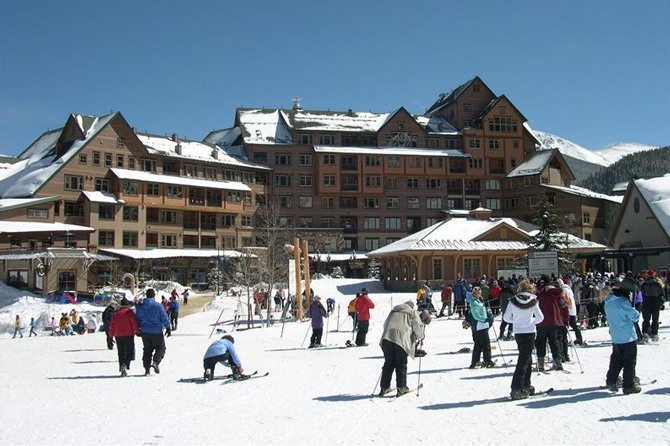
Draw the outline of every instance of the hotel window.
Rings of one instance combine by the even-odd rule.
[[[275,164],[278,165],[291,165],[291,155],[289,154],[276,154],[275,157]]]
[[[364,197],[363,200],[363,207],[367,209],[378,209],[379,207],[379,198],[375,197]]]
[[[499,150],[500,148],[500,141],[496,139],[493,139],[489,140],[489,149],[492,150]]]
[[[100,166],[100,152],[95,152],[95,151],[91,154],[93,155],[92,164],[94,166]]]
[[[524,187],[532,187],[534,183],[533,178],[534,177],[527,176],[525,177],[524,178]]]
[[[507,179],[505,185],[506,183],[506,189],[515,189],[516,187],[516,180],[512,179]]]
[[[114,246],[114,231],[99,231],[98,240],[98,245],[101,246]]]
[[[256,163],[263,164],[267,164],[267,152],[254,152],[253,155],[253,161]]]
[[[223,214],[222,217],[222,227],[234,227],[235,225],[236,214]]]
[[[143,158],[142,160],[141,158],[141,169],[142,171],[155,173],[156,171],[156,162],[155,160],[147,159]]]
[[[506,205],[506,209],[516,209],[518,205],[518,199],[516,198],[509,198],[505,200]]]
[[[122,244],[123,247],[137,247],[138,245],[138,233],[135,231],[123,231]]]
[[[186,164],[184,166],[184,175],[187,177],[194,177],[194,178],[198,176],[198,169],[196,165]]]
[[[79,164],[87,164],[87,155],[85,154],[80,154],[79,157]]]
[[[415,156],[411,156],[409,157],[409,161],[408,163],[410,168],[420,168],[421,166],[421,157]]]
[[[385,228],[388,230],[397,230],[401,229],[402,221],[403,220],[399,217],[386,217],[385,220]]]
[[[128,159],[128,168],[132,170],[136,169],[135,168],[135,158],[131,156],[129,156]]]
[[[516,168],[517,164],[517,160],[513,158],[511,159],[510,160],[510,166],[512,169]]]
[[[426,182],[426,188],[429,189],[441,189],[441,180],[439,179],[427,179]]]
[[[380,229],[380,218],[378,217],[364,217],[363,220],[363,225],[364,229]]]
[[[313,206],[313,197],[311,196],[299,196],[299,208],[312,208]]]
[[[216,180],[217,178],[217,169],[213,167],[204,167],[203,170],[204,178],[211,180]]]
[[[418,189],[419,187],[419,179],[417,178],[408,178],[407,181],[407,188],[410,189]]]
[[[540,183],[543,184],[549,184],[549,178],[544,176],[543,176],[541,177],[540,178]]]
[[[469,278],[481,276],[481,260],[477,258],[464,258],[463,261],[463,277]]]
[[[176,224],[177,222],[177,211],[175,210],[161,210],[161,223],[168,224]]]
[[[465,105],[464,103],[463,110],[465,112],[470,112],[471,110],[471,104],[466,103]]]
[[[312,227],[313,221],[312,217],[299,217],[298,222],[299,227]]]
[[[442,278],[442,259],[437,258],[439,259],[433,259],[433,278],[437,280],[443,279]]]
[[[420,209],[420,201],[418,197],[408,197],[407,201],[407,205],[408,209]]]
[[[65,183],[64,186],[65,190],[83,190],[84,177],[80,176],[66,175],[64,179]]]
[[[291,217],[279,217],[279,226],[282,227],[290,227],[293,225],[293,221]]]
[[[243,202],[245,206],[251,206],[252,204],[252,194],[248,193],[244,193],[243,198]]]
[[[320,145],[334,145],[335,143],[335,139],[334,135],[319,135],[319,139]]]
[[[331,209],[335,208],[335,198],[333,197],[322,197],[322,209]]]
[[[75,202],[64,202],[64,215],[74,217],[83,217],[83,204]]]
[[[504,270],[515,269],[516,263],[514,258],[510,257],[500,257],[496,258],[497,270]]]
[[[138,195],[138,181],[124,180],[123,183],[122,191],[124,195],[127,195],[134,196]]]
[[[387,177],[386,180],[386,187],[389,189],[398,189],[399,187],[399,179],[396,177]]]
[[[116,158],[116,167],[119,168],[123,168],[124,166],[124,155],[120,154],[118,154]]]
[[[444,164],[444,162],[443,158],[430,157],[427,159],[428,167],[431,168],[443,168]]]
[[[526,208],[529,208],[534,206],[535,204],[535,197],[533,196],[527,196],[525,197],[524,198],[524,204]]]
[[[485,186],[486,190],[500,190],[501,188],[501,184],[500,180],[486,180],[485,182]]]
[[[73,271],[60,271],[58,274],[58,288],[61,290],[77,290],[76,279],[76,273]]]
[[[241,218],[241,225],[244,227],[252,227],[253,225],[253,220],[252,216],[247,215],[243,215]]]
[[[123,206],[123,221],[130,222],[137,222],[139,217],[139,210],[137,206]]]
[[[427,227],[433,226],[441,221],[443,221],[439,218],[435,217],[427,217],[426,220]]]
[[[323,183],[324,187],[334,187],[336,184],[336,179],[335,175],[324,175],[324,179]]]
[[[367,188],[368,187],[381,187],[381,176],[375,175],[370,175],[372,176],[366,176],[365,178]]]
[[[357,207],[357,199],[353,197],[340,197],[339,202],[339,208],[344,209],[356,209]]]
[[[281,175],[276,175],[275,178],[275,186],[287,186],[285,187],[291,186],[292,182],[292,176],[289,174],[285,174]]]
[[[518,126],[518,121],[508,117],[496,117],[489,120],[489,131],[496,132],[503,132],[512,133],[517,132]]]
[[[576,221],[576,216],[574,212],[566,212],[568,213],[564,213],[564,221],[566,225],[574,225]]]
[[[104,166],[107,167],[112,167],[112,154],[110,153],[105,153],[104,158]]]
[[[483,163],[481,158],[469,158],[468,160],[469,164],[469,168],[474,169],[482,169],[483,167]]]
[[[333,217],[322,217],[321,220],[321,226],[325,228],[334,228],[335,226],[335,218]]]
[[[124,148],[125,146],[125,142],[124,138],[122,138],[118,137],[116,141],[116,147],[119,148]]]
[[[486,201],[486,206],[488,209],[495,210],[500,210],[501,208],[501,199],[499,198],[487,198]]]
[[[471,128],[472,126],[472,121],[470,120],[465,120],[464,123],[464,128]]]
[[[100,178],[95,178],[95,191],[99,191],[101,192],[108,193],[109,191],[109,181],[108,179]]]
[[[310,134],[306,134],[299,133],[297,136],[298,144],[312,144],[312,135]]]
[[[302,187],[312,187],[313,183],[313,179],[312,175],[305,175],[301,174],[300,176],[299,174],[299,186]]]
[[[388,156],[388,167],[400,167],[400,156],[392,155],[393,156]]]
[[[221,242],[223,250],[224,249],[233,249],[236,247],[235,244],[235,238],[233,237],[221,237]]]
[[[399,198],[397,197],[387,197],[386,200],[386,205],[387,209],[398,209],[399,207]]]
[[[335,155],[331,154],[325,154],[327,155],[323,155],[323,164],[326,165],[333,165],[333,167],[336,163],[336,159]]]
[[[469,146],[472,149],[479,149],[480,147],[480,140],[478,139],[472,138],[468,141],[470,141]]]
[[[28,209],[27,212],[27,217],[30,218],[34,218],[45,219],[49,217],[49,212],[48,210],[40,209]]]
[[[590,212],[586,211],[584,211],[583,214],[583,224],[588,225],[591,223],[591,217]]]
[[[365,238],[364,243],[366,252],[367,251],[372,251],[380,248],[380,239],[378,238]]]
[[[161,247],[166,248],[176,248],[177,246],[177,235],[175,234],[161,234]]]
[[[390,244],[400,240],[400,238],[394,237],[387,237],[386,240],[386,245],[390,245]]]
[[[300,155],[299,156],[299,165],[302,166],[312,166],[313,161],[312,160],[312,155],[310,154],[302,154]]]
[[[235,172],[232,170],[226,169],[224,170],[223,171],[223,179],[227,181],[235,181],[236,175],[235,177]]]
[[[518,140],[514,140],[513,143],[513,149],[518,149],[519,147],[519,142]]]
[[[442,209],[442,199],[439,197],[427,197],[426,200],[426,209],[428,209],[437,210]]]
[[[365,158],[365,166],[381,166],[381,157],[377,155],[366,155]]]
[[[239,191],[227,191],[227,194],[226,199],[228,203],[240,203],[242,199],[241,192]]]
[[[98,216],[100,220],[115,220],[115,204],[108,204],[100,203],[98,206]]]
[[[292,208],[292,196],[290,195],[280,195],[276,197],[277,203],[280,208]]]
[[[183,195],[183,188],[182,186],[169,184],[168,186],[167,184],[167,197],[170,198],[181,198]]]

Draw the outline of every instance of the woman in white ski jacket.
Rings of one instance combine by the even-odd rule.
[[[536,325],[543,321],[544,317],[537,303],[534,287],[529,281],[525,279],[519,283],[517,295],[509,303],[503,316],[504,321],[514,325],[514,333],[519,353],[518,359],[511,386],[511,396],[513,400],[527,398],[536,391],[531,384],[532,353],[536,334]]]

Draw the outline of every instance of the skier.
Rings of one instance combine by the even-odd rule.
[[[190,295],[190,292],[188,288],[187,288],[182,292],[183,304],[185,307],[188,303],[188,299]]]
[[[385,320],[380,345],[384,355],[384,363],[380,380],[380,391],[379,396],[383,396],[391,391],[390,385],[392,376],[395,370],[396,378],[397,397],[409,392],[407,385],[407,356],[414,358],[416,341],[424,339],[424,326],[414,308],[414,302],[409,301],[394,307],[389,315]]]
[[[493,280],[490,289],[490,307],[494,315],[494,316],[500,314],[501,309],[500,296],[502,291],[502,287],[500,286],[499,281]],[[500,281],[504,280],[501,276]]]
[[[161,304],[155,301],[155,290],[149,287],[146,291],[146,297],[136,310],[136,316],[140,331],[143,343],[143,364],[146,376],[150,375],[150,368],[152,368],[156,374],[160,373],[159,365],[163,358],[166,350],[165,339],[163,333],[163,328],[165,328],[167,338],[171,335],[170,323],[167,314]]]
[[[561,344],[559,342],[559,327],[566,325],[569,319],[569,312],[566,298],[562,290],[554,285],[551,280],[547,275],[542,275],[539,283],[540,287],[538,293],[538,304],[544,316],[544,320],[537,325],[536,349],[538,357],[538,367],[540,371],[544,371],[544,358],[548,341],[552,355],[555,370],[562,370],[562,359],[563,357]]]
[[[458,318],[462,318],[466,311],[465,306],[465,287],[463,279],[459,277],[453,288],[454,308],[454,313],[458,313]]]
[[[644,281],[641,288],[643,299],[642,311],[643,315],[642,332],[646,340],[658,341],[658,330],[660,309],[663,304],[663,282],[657,276],[655,270],[648,270],[645,275]]]
[[[504,314],[507,308],[509,301],[515,297],[517,288],[516,282],[511,279],[503,282],[503,286],[500,295],[500,304],[502,313]],[[508,322],[503,318],[502,318],[499,330],[499,340],[510,340],[514,339],[512,332],[513,332],[513,324]],[[507,329],[507,335],[505,335],[505,329]]]
[[[607,297],[604,303],[609,325],[609,330],[612,342],[612,353],[610,359],[609,367],[606,377],[606,387],[613,392],[619,391],[617,382],[621,369],[623,369],[623,394],[629,394],[638,393],[642,390],[635,380],[637,349],[637,335],[633,325],[639,320],[639,312],[630,305],[629,293],[634,291],[634,287],[623,285],[619,280],[612,284],[612,292]]]
[[[453,292],[453,284],[443,286],[441,293],[442,308],[437,316],[438,318],[444,316],[445,309],[447,310],[448,316],[451,316],[452,314],[451,304]]]
[[[524,399],[536,392],[531,383],[532,354],[536,332],[536,325],[545,318],[537,303],[534,287],[529,281],[524,279],[519,284],[519,292],[509,302],[503,315],[503,320],[514,326],[515,336],[519,354],[511,385],[511,396],[512,400]]]
[[[471,362],[469,368],[473,369],[479,366],[488,368],[495,367],[495,363],[491,359],[491,348],[489,335],[488,331],[493,323],[494,318],[490,310],[485,307],[482,298],[482,291],[480,287],[474,287],[472,291],[472,297],[470,309],[466,316],[466,320],[463,323],[463,328],[471,328],[474,343]],[[480,358],[483,352],[484,363],[480,363]]]
[[[577,322],[577,309],[574,294],[571,285],[570,280],[567,276],[562,279],[562,283],[561,287],[566,297],[568,306],[569,321],[568,321],[570,328],[572,328],[575,334],[574,345],[583,345],[583,340],[581,331]],[[568,345],[567,338],[568,332],[567,327],[563,326],[560,330],[564,331],[563,336],[564,343],[563,344],[563,353],[565,361],[569,361],[568,353]]]
[[[117,304],[115,300],[111,300],[107,307],[102,314],[103,332],[108,333],[108,330],[112,315],[116,309]],[[107,335],[105,335],[108,349],[113,349],[114,343],[113,338]]]
[[[331,297],[326,300],[327,306],[327,310],[329,314],[333,313],[335,308],[335,299]]]
[[[352,318],[353,322],[353,326],[352,331],[353,332],[356,330],[357,326],[357,320],[356,303],[360,296],[360,293],[356,293],[356,294],[355,298],[350,301],[348,305],[348,315]]]
[[[427,309],[430,311],[434,311],[434,308],[432,304],[432,291],[429,281],[424,281],[422,285],[417,292],[416,301],[417,299],[417,306],[418,310]]]
[[[249,376],[243,374],[243,368],[239,357],[234,346],[234,340],[233,336],[226,334],[221,339],[214,342],[209,346],[203,358],[204,378],[207,382],[214,379],[214,374],[216,363],[229,366],[231,368],[234,380],[241,380],[248,379]]]
[[[130,368],[130,362],[135,359],[135,349],[134,336],[140,334],[140,332],[135,314],[132,310],[130,302],[125,297],[121,300],[119,309],[115,311],[111,319],[108,331],[107,336],[115,338],[117,346],[119,369],[122,377],[127,376],[127,372]]]
[[[310,339],[310,344],[308,348],[322,347],[321,341],[323,332],[323,317],[329,317],[321,302],[321,297],[317,295],[314,300],[309,309],[309,315],[311,319],[312,331],[312,335]]]
[[[375,308],[375,305],[368,296],[368,292],[367,288],[362,288],[360,295],[356,302],[357,323],[358,329],[355,342],[357,346],[366,346],[366,336],[369,328],[370,314],[370,309]]]
[[[31,317],[30,324],[30,328],[29,337],[31,337],[33,335],[37,336],[37,332],[36,334],[35,329],[36,323],[34,317]]]
[[[169,307],[168,305],[171,330],[176,331],[178,323],[179,311],[179,305],[175,297],[170,297]]]
[[[22,322],[19,315],[16,315],[15,322],[14,320],[15,329],[13,337],[14,339],[18,333],[22,339],[23,337],[23,331]]]

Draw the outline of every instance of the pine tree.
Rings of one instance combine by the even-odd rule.
[[[533,222],[540,230],[527,241],[528,249],[528,253],[535,252],[545,252],[552,251],[557,252],[559,264],[559,272],[569,270],[572,266],[574,260],[571,254],[567,250],[569,242],[568,235],[559,231],[559,220],[554,206],[550,201],[547,195],[543,195],[536,207],[536,211]]]

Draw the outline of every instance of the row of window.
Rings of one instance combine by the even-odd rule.
[[[94,166],[103,166],[109,168],[113,167],[120,168],[124,168],[126,165],[126,156],[123,154],[116,154],[116,156],[108,151],[104,153],[97,151],[93,151],[91,163]],[[127,168],[134,170],[136,165],[136,159],[132,156],[127,156]],[[88,156],[85,152],[79,155],[79,164],[84,165],[88,165]],[[117,138],[117,148],[125,148],[125,141],[121,138]]]
[[[396,132],[386,136],[386,147],[417,147],[417,137],[413,136],[406,132]],[[316,135],[302,133],[298,133],[296,139],[297,144],[306,145],[311,145],[318,141],[318,145],[332,146],[336,145],[336,140],[334,135],[326,135],[322,134]],[[376,138],[367,137],[357,138],[342,136],[342,146],[361,146],[365,147],[377,145]],[[460,141],[457,139],[449,139],[445,141],[445,149],[460,149]],[[426,138],[425,143],[426,147],[433,148],[440,148],[440,140],[437,138]],[[262,162],[260,157],[256,162]],[[267,157],[264,157],[265,161],[267,161]]]
[[[491,150],[500,150],[502,147],[502,141],[498,139],[488,139],[488,148]],[[470,138],[469,143],[469,149],[481,149],[481,140],[477,138]],[[519,146],[519,140],[513,140],[513,148],[518,150]]]
[[[178,217],[181,211],[150,208],[147,211],[147,223],[179,224]],[[98,214],[99,220],[115,220],[116,216],[116,205],[112,204],[99,204]],[[122,208],[122,219],[126,222],[139,222],[139,207],[124,205]],[[200,225],[206,229],[216,229],[216,219],[218,214],[201,214]],[[222,214],[221,227],[234,227],[236,220],[236,214]],[[252,216],[242,215],[241,220],[242,226],[249,227],[253,226]],[[192,222],[189,214],[184,214],[185,225],[190,225],[197,229],[197,224]]]

